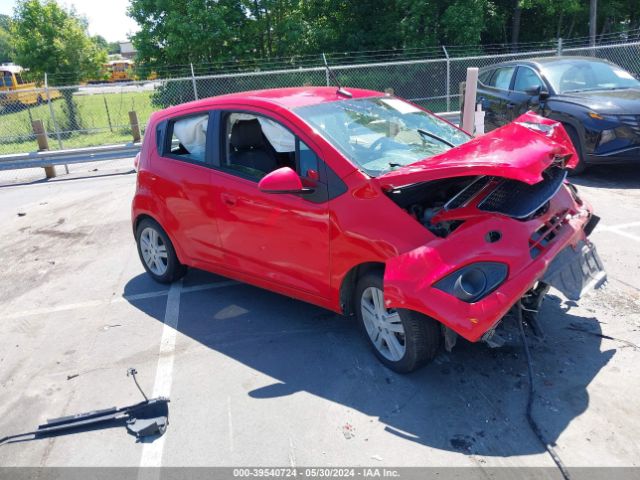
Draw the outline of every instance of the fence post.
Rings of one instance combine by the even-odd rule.
[[[32,120],[32,128],[35,135],[38,145],[38,151],[44,151],[49,150],[48,140],[44,126],[42,120]],[[55,166],[46,166],[44,167],[46,178],[52,178],[56,177]]]
[[[478,67],[467,67],[467,75],[465,85],[464,109],[462,113],[462,129],[470,133],[473,133],[476,102],[476,98],[478,74]]]
[[[110,132],[113,133],[113,129],[111,120],[110,113],[106,99],[107,98],[103,96],[103,99],[107,116]]]
[[[138,121],[136,112],[135,111],[131,111],[128,113],[132,132],[133,140],[134,143],[138,143],[141,139],[141,135]]]
[[[327,87],[331,86],[330,77],[330,76],[328,68],[325,68],[326,85]],[[324,53],[323,52],[322,56],[325,62],[326,62],[326,58]]]
[[[450,98],[450,59],[446,48],[443,44],[442,48],[444,52],[446,59],[446,110],[447,112],[451,111]]]
[[[197,86],[194,71],[193,65],[194,64],[190,63],[191,72],[192,82],[193,87],[194,95],[195,100],[198,100],[198,97]]]
[[[47,100],[48,105],[51,119],[53,124],[57,139],[59,148],[61,150],[64,148],[59,130],[57,124],[54,111],[52,104],[50,92],[48,85],[48,75],[45,71],[44,77],[45,85],[45,93]],[[69,172],[68,165],[64,164],[66,174],[70,173]]]
[[[563,41],[561,37],[559,37],[557,41],[557,56],[562,56],[563,52]]]

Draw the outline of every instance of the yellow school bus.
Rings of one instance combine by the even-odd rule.
[[[105,65],[107,69],[108,77],[108,82],[120,82],[129,81],[133,80],[133,68],[134,62],[130,60],[114,60],[109,62]]]
[[[7,106],[12,105],[16,106],[33,105],[38,105],[47,101],[45,90],[37,87],[35,82],[27,82],[22,78],[23,68],[17,65],[9,64],[2,64],[0,67],[0,106]],[[51,99],[60,98],[61,95],[58,89],[49,89],[49,95]]]

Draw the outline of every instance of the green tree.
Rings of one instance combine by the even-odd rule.
[[[42,77],[46,73],[60,84],[76,85],[81,82],[98,76],[103,63],[106,62],[106,51],[98,46],[94,40],[87,34],[87,21],[76,14],[74,10],[67,10],[61,7],[53,0],[19,0],[15,8],[11,29],[15,52],[15,61],[24,67],[29,68],[32,74]],[[79,115],[73,97],[73,89],[62,89],[68,123],[65,127],[71,130],[80,130]]]
[[[132,0],[127,13],[140,25],[140,30],[131,38],[138,52],[138,60],[152,67],[168,65],[183,65],[191,62],[195,64],[235,58],[251,48],[250,44],[243,43],[243,30],[250,20],[246,14],[241,2],[237,0]]]
[[[0,62],[9,62],[12,57],[13,50],[10,33],[9,32],[11,20],[9,16],[0,14]]]

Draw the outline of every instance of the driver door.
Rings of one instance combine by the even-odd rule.
[[[322,298],[329,298],[329,222],[327,176],[324,163],[312,148],[279,121],[265,116],[228,111],[221,113],[220,130],[221,148],[219,164],[212,174],[218,214],[218,223],[223,251],[223,266],[244,275],[250,275],[259,283],[268,282],[276,290],[293,289]],[[265,193],[258,188],[259,180],[271,171],[288,165],[299,174],[304,185],[314,189],[313,194]],[[234,114],[242,119],[232,123],[231,119]],[[243,155],[246,149],[252,155]],[[250,125],[238,123],[255,122]]]

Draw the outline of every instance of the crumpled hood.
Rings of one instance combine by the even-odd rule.
[[[463,176],[486,175],[498,176],[533,184],[542,180],[541,173],[553,163],[564,161],[570,169],[577,165],[578,157],[570,139],[561,123],[527,112],[519,117],[513,122],[438,155],[404,166],[375,178],[375,180],[383,189],[388,190],[407,185],[439,179]]]

